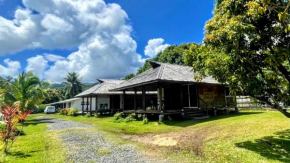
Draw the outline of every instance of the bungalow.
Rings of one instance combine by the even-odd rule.
[[[56,106],[57,109],[62,108],[68,108],[72,109],[77,108],[81,108],[81,98],[73,98],[65,100],[52,103],[51,103],[47,105],[51,105]]]
[[[81,111],[83,114],[88,112],[91,113],[95,112],[104,113],[110,113],[112,114],[118,111],[122,111],[124,107],[124,106],[126,100],[126,107],[130,108],[133,104],[132,100],[131,100],[134,94],[135,93],[131,91],[126,93],[126,99],[124,99],[124,96],[122,91],[108,91],[112,89],[113,89],[122,83],[126,81],[124,80],[112,79],[98,79],[99,83],[93,87],[75,96],[76,98],[80,98],[81,100]],[[148,94],[148,98],[152,98],[157,97],[156,92],[145,92]],[[137,94],[141,95],[141,92],[137,92]]]
[[[228,86],[225,84],[221,84],[211,77],[209,76],[200,81],[196,81],[194,78],[194,74],[192,71],[192,67],[150,61],[152,68],[142,73],[127,81],[118,84],[112,91],[122,91],[124,100],[127,98],[127,92],[131,92],[142,91],[142,102],[141,109],[138,104],[136,93],[133,100],[135,107],[127,107],[126,103],[122,105],[126,107],[123,108],[124,113],[157,114],[164,116],[165,115],[175,115],[180,114],[186,117],[195,119],[208,117],[208,113],[215,110],[226,110],[231,107],[236,108],[236,101],[234,96],[231,96]],[[146,92],[157,92],[157,97],[148,101]]]

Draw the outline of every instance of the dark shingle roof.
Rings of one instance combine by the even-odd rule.
[[[98,79],[98,80],[100,83],[77,95],[74,97],[80,97],[95,94],[121,94],[124,92],[118,91],[108,91],[112,89],[113,89],[120,84],[126,80],[109,79]]]
[[[192,71],[192,67],[163,63],[156,62],[150,61],[152,68],[138,75],[131,79],[120,84],[112,90],[121,90],[126,88],[130,88],[137,85],[142,85],[148,83],[159,81],[173,81],[180,82],[197,83],[197,82],[194,78],[194,72]],[[207,77],[206,77],[201,81],[199,83],[220,84],[216,80],[209,76]]]

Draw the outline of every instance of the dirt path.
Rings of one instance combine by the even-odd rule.
[[[98,131],[93,126],[87,125],[80,123],[60,119],[43,117],[38,117],[37,119],[43,122],[48,124],[47,130],[54,131],[61,131],[57,133],[59,133],[62,140],[63,144],[67,151],[69,155],[66,162],[81,162],[116,163],[142,163],[161,162],[165,161],[153,161],[143,155],[137,150],[135,146],[126,144],[124,145],[119,145],[111,141],[107,140],[102,131]]]

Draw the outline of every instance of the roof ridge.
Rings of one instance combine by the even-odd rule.
[[[164,69],[164,65],[160,64],[160,68],[157,75],[157,79],[161,79],[163,72]]]

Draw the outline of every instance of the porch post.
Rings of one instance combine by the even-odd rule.
[[[88,107],[89,103],[88,99],[89,97],[87,95],[86,99],[87,97],[86,110],[88,113]]]
[[[125,109],[125,102],[126,98],[125,97],[125,93],[126,93],[124,89],[123,94],[123,112]]]
[[[90,114],[92,114],[92,96],[90,96]]]
[[[146,110],[146,97],[145,88],[146,87],[142,86],[142,109],[145,110]]]
[[[183,88],[181,84],[180,86],[180,106],[182,110],[183,108]]]
[[[82,106],[82,116],[84,113],[84,103],[85,105],[84,101],[84,97],[82,97],[82,104],[81,102]]]
[[[158,93],[159,97],[158,101],[159,99],[159,104],[160,110],[163,110],[163,97],[162,88],[160,84],[158,87]]]
[[[137,100],[136,101],[137,97],[136,96],[137,92],[135,87],[134,92],[134,109],[136,112],[137,108],[137,102],[136,104]]]
[[[95,110],[97,114],[97,112],[98,108],[97,110],[98,106],[97,100],[98,96],[96,94],[95,99]]]

